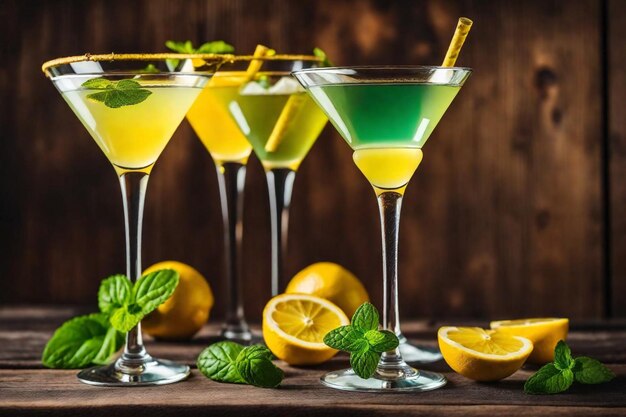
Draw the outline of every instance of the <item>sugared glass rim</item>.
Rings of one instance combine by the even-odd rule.
[[[229,55],[225,62],[227,63],[231,62],[244,61],[258,60],[267,61],[302,61],[323,62],[323,59],[314,55],[298,54],[277,54],[275,55],[264,56],[244,55]]]
[[[42,70],[46,76],[50,77],[54,76],[49,71],[49,69],[57,66],[70,64],[78,62],[85,62],[90,61],[97,62],[130,61],[155,61],[170,59],[200,59],[206,61],[210,61],[213,63],[222,63],[228,61],[232,55],[224,54],[188,54],[166,53],[125,53],[119,54],[115,53],[105,54],[93,54],[87,53],[82,55],[62,57],[47,61],[42,64]],[[176,74],[182,74],[179,72],[172,72]],[[168,74],[168,72],[162,72],[162,74]],[[90,75],[88,74],[80,74],[83,75]]]

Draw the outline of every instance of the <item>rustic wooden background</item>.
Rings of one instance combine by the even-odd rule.
[[[39,68],[45,59],[86,52],[162,51],[165,40],[228,40],[242,53],[252,51],[256,43],[265,43],[282,52],[307,52],[315,46],[323,47],[337,64],[440,64],[458,16],[469,16],[476,22],[459,62],[476,70],[425,148],[426,158],[407,191],[402,219],[400,256],[401,312],[406,317],[501,317],[559,315],[580,318],[626,315],[626,271],[626,173],[626,2],[621,0],[526,0],[512,1],[432,0],[378,1],[371,0],[269,1],[74,0],[70,1],[1,0],[0,5],[0,249],[0,302],[5,303],[93,303],[100,278],[124,270],[123,220],[120,195],[114,171]],[[329,125],[305,161],[296,180],[292,211],[287,273],[291,274],[314,261],[333,260],[347,267],[362,279],[376,302],[381,298],[381,255],[377,209],[373,192],[351,161],[351,151]],[[217,295],[224,292],[220,217],[214,164],[185,121],[161,157],[149,184],[144,233],[144,266],[168,258],[190,263],[205,274]],[[252,158],[248,170],[244,231],[244,267],[248,316],[258,318],[269,293],[269,215],[265,181],[259,162]],[[219,316],[224,307],[219,296],[215,312]]]

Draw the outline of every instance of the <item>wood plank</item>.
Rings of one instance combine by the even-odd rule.
[[[286,376],[280,388],[271,390],[233,384],[221,384],[205,379],[195,368],[187,381],[166,387],[125,389],[93,387],[77,382],[75,370],[53,370],[40,368],[38,356],[47,338],[58,324],[73,313],[72,309],[23,307],[0,309],[0,415],[21,416],[106,416],[188,416],[200,414],[250,416],[350,416],[360,413],[375,416],[451,415],[455,416],[492,415],[549,415],[553,416],[622,415],[626,412],[626,334],[623,321],[583,324],[584,330],[573,330],[568,340],[575,355],[590,355],[608,363],[618,377],[610,383],[600,386],[575,386],[566,393],[552,396],[531,396],[523,393],[523,382],[535,371],[536,367],[525,367],[510,377],[495,383],[475,383],[453,372],[442,362],[428,365],[423,368],[445,373],[450,383],[442,389],[424,393],[398,394],[371,394],[342,392],[323,387],[318,378],[327,371],[348,366],[347,356],[341,355],[324,364],[314,367],[293,367],[278,361]],[[152,354],[193,364],[198,353],[210,340],[218,328],[206,326],[195,340],[185,343],[168,343],[149,341],[148,347]],[[438,323],[406,322],[407,334],[417,341],[434,344],[434,331]],[[465,322],[466,325],[485,325],[480,322]]]
[[[310,411],[349,408],[357,406],[374,410],[381,406],[394,410],[408,412],[416,405],[460,406],[509,405],[536,405],[555,407],[595,407],[608,410],[612,407],[626,407],[626,401],[623,392],[626,387],[626,379],[621,377],[603,386],[576,386],[566,393],[558,395],[537,397],[524,394],[522,388],[524,380],[531,374],[527,371],[522,371],[498,383],[482,384],[473,382],[453,373],[448,373],[449,383],[445,388],[430,392],[415,394],[375,394],[342,392],[321,386],[318,379],[325,369],[306,370],[286,368],[286,377],[279,389],[270,390],[238,385],[222,384],[208,380],[194,370],[189,380],[163,388],[135,388],[131,390],[116,388],[98,388],[79,383],[76,379],[74,371],[48,370],[0,370],[0,411],[13,408],[49,410],[58,409],[76,412],[76,408],[103,409],[116,412],[121,405],[132,403],[134,409],[147,413],[157,408],[168,409],[206,409],[208,413],[212,408],[228,410],[233,413],[248,412],[263,408],[280,415],[284,411],[296,409]],[[626,371],[626,365],[611,367],[622,376]]]
[[[42,368],[40,358],[45,344],[57,327],[64,321],[76,314],[73,309],[23,307],[0,309],[0,369],[31,369]],[[575,355],[588,355],[606,363],[617,364],[626,364],[626,322],[622,321],[574,322],[567,340]],[[153,355],[184,362],[194,367],[197,356],[203,348],[214,342],[220,328],[220,324],[211,324],[205,326],[192,340],[183,342],[172,342],[156,341],[146,336],[147,347]],[[485,321],[465,321],[440,322],[408,321],[403,327],[406,336],[413,342],[421,346],[437,347],[436,332],[441,325],[489,326]],[[333,367],[347,366],[346,358],[341,356],[334,360]],[[449,368],[442,363],[436,367],[443,371],[450,372]],[[254,325],[253,330],[260,333],[260,326]]]
[[[81,417],[87,415],[95,417],[108,417],[113,413],[117,416],[124,417],[157,416],[162,417],[170,416],[174,417],[195,416],[210,412],[221,417],[290,417],[294,415],[310,417],[353,417],[359,414],[375,417],[403,416],[427,416],[442,417],[455,416],[466,417],[492,415],[504,415],[514,417],[536,416],[561,417],[587,417],[591,415],[614,416],[623,416],[626,412],[626,408],[569,407],[531,406],[457,406],[453,405],[435,406],[412,405],[408,407],[399,405],[391,406],[386,405],[373,407],[369,405],[351,404],[347,405],[341,404],[303,410],[297,406],[283,405],[277,408],[253,406],[241,406],[236,408],[217,406],[189,406],[173,408],[151,407],[136,408],[132,406],[115,404],[109,408],[98,408],[87,405],[55,409],[30,407],[26,409],[0,406],[0,411],[8,412],[12,416]]]
[[[608,122],[610,167],[609,174],[610,218],[611,232],[610,236],[611,282],[611,291],[609,295],[613,314],[617,316],[626,317],[626,303],[624,303],[624,294],[626,294],[626,218],[624,214],[626,209],[626,162],[626,110],[624,106],[624,97],[626,97],[626,75],[623,70],[626,65],[626,45],[623,40],[626,36],[626,9],[623,2],[616,0],[608,0],[607,22],[608,26],[608,82],[607,86],[608,100]]]
[[[286,51],[307,51],[316,45],[326,49],[338,64],[439,64],[458,15],[469,15],[477,21],[459,64],[474,66],[475,73],[425,148],[426,157],[407,192],[402,221],[400,257],[401,311],[405,317],[496,317],[550,315],[598,318],[602,312],[602,209],[600,191],[600,56],[600,3],[595,1],[529,0],[523,2],[430,0],[385,2],[370,0],[324,0],[303,5],[285,0],[251,2],[229,0],[174,2],[166,0],[111,0],[42,2],[26,0],[1,2],[10,64],[2,69],[1,101],[12,104],[3,119],[2,163],[0,167],[0,188],[7,194],[0,204],[0,270],[1,302],[93,303],[100,278],[124,270],[123,223],[118,187],[112,169],[38,67],[47,58],[88,51],[160,51],[166,39],[227,39],[245,52],[261,41]],[[311,262],[332,259],[350,268],[363,280],[376,303],[381,299],[379,225],[373,192],[352,164],[350,152],[334,130],[328,127],[303,164],[295,184],[287,271],[293,273]],[[155,168],[148,191],[144,233],[144,264],[170,258],[194,265],[207,276],[217,296],[214,318],[225,311],[220,216],[213,163],[187,124],[182,125]],[[245,302],[251,319],[258,319],[269,294],[269,220],[265,180],[257,160],[249,164],[244,225]]]

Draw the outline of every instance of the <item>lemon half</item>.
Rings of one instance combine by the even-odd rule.
[[[471,327],[441,327],[438,332],[438,340],[440,349],[444,359],[453,370],[466,377],[478,381],[493,381],[505,378],[511,375],[521,367],[532,352],[533,344],[529,339],[500,332],[496,330],[487,330]]]
[[[529,357],[528,362],[536,364],[544,364],[554,360],[554,349],[559,340],[565,340],[567,336],[569,327],[569,320],[565,318],[534,318],[532,319],[525,319],[498,321],[494,321],[490,323],[490,327],[504,333],[527,338],[533,342],[534,347],[533,351]]]
[[[343,311],[336,305],[329,301],[319,297],[305,294],[282,294],[271,299],[267,304],[263,313],[263,336],[266,344],[276,357],[292,365],[310,365],[322,363],[333,357],[338,352],[323,343],[324,336],[330,331],[338,327],[349,324],[349,320]]]

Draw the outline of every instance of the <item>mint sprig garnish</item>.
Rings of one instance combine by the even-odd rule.
[[[98,294],[99,313],[75,317],[62,324],[55,332],[44,348],[42,359],[43,365],[50,368],[70,369],[110,363],[124,343],[125,333],[137,325],[143,318],[171,296],[179,281],[179,274],[172,270],[160,270],[143,276],[133,285],[125,275],[114,275],[102,281]]]
[[[110,108],[118,108],[138,104],[146,100],[152,93],[151,91],[142,87],[140,83],[131,79],[125,79],[116,81],[112,81],[104,78],[96,78],[88,80],[81,84],[81,87],[92,90],[102,90],[102,91],[86,95],[88,99],[96,102],[100,102]]]
[[[206,377],[214,381],[230,383],[247,384],[265,388],[274,388],[280,384],[284,376],[283,371],[272,363],[273,356],[267,347],[260,345],[254,345],[246,347],[234,342],[226,341],[213,344],[202,351],[197,360],[197,367]]]
[[[352,318],[350,325],[342,326],[331,331],[324,336],[324,343],[329,347],[350,353],[350,363],[355,373],[360,377],[364,379],[370,378],[374,373],[382,353],[396,349],[400,343],[397,337],[393,332],[385,330],[378,330],[379,324],[379,313],[371,303],[364,303],[357,310]]]
[[[165,42],[165,46],[172,51],[184,54],[224,54],[233,53],[235,50],[233,46],[221,40],[218,40],[204,43],[196,48],[190,40],[182,41],[177,41],[169,40]],[[177,67],[180,61],[177,59],[167,59],[166,62],[169,68],[172,70]]]
[[[130,294],[123,299],[119,300],[122,304],[117,304],[115,308],[109,309],[110,319],[111,325],[121,332],[127,332],[137,325],[144,317],[155,309],[172,295],[179,281],[179,273],[170,269],[163,269],[145,275],[138,279],[133,286]],[[130,285],[130,282],[126,276],[120,275],[113,277],[116,281],[121,281],[126,280]],[[107,290],[102,292],[108,294]],[[112,283],[107,283],[107,285],[112,285]]]
[[[186,54],[204,54],[202,53],[211,54],[225,54],[234,52],[234,47],[222,40],[219,40],[203,43],[199,47],[195,48],[190,40],[184,41],[176,41],[168,40],[165,44],[166,47],[175,52]]]
[[[524,386],[524,391],[529,394],[554,394],[566,391],[575,382],[586,384],[596,384],[608,382],[614,378],[615,374],[608,368],[597,360],[586,357],[581,357],[573,358],[569,346],[562,340],[557,343],[555,350],[555,357],[554,362],[546,364],[527,380]]]
[[[327,55],[321,48],[317,47],[315,47],[313,51],[314,55],[322,60],[322,66],[327,67],[332,67],[333,65],[330,60],[329,60]]]

